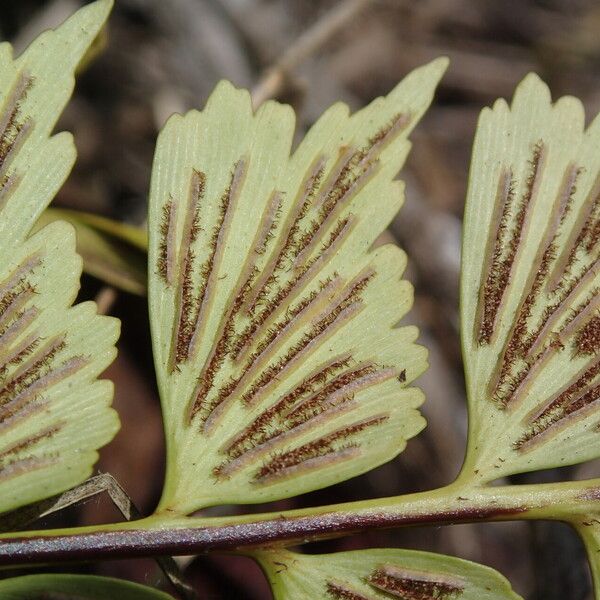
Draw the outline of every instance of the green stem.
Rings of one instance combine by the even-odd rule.
[[[556,484],[469,488],[454,484],[436,490],[400,496],[274,513],[210,518],[202,517],[184,517],[162,513],[136,521],[71,529],[24,532],[0,535],[0,566],[72,560],[102,559],[144,556],[197,554],[217,550],[236,550],[273,545],[290,545],[346,535],[376,528],[524,519],[544,519],[570,521],[597,509],[600,496],[600,479]]]

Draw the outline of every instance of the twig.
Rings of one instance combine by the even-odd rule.
[[[108,314],[116,301],[118,297],[118,293],[116,289],[110,286],[103,286],[97,294],[95,298],[95,301],[97,305],[97,314],[104,315]]]
[[[20,55],[32,41],[40,34],[46,30],[56,27],[70,16],[79,7],[79,3],[75,0],[56,0],[46,4],[36,12],[26,25],[19,31],[17,35],[11,42],[14,48],[15,55]]]
[[[278,96],[291,72],[295,68],[308,57],[317,51],[339,31],[356,17],[372,0],[345,0],[338,4],[321,18],[311,27],[301,34],[276,63],[267,70],[252,90],[252,97],[255,108],[266,100]]]

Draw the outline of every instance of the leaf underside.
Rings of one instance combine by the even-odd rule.
[[[64,133],[51,136],[55,123],[73,88],[73,73],[106,19],[112,3],[103,1],[86,7],[55,31],[42,34],[17,60],[13,60],[10,44],[0,44],[0,513],[60,492],[84,480],[90,473],[97,456],[96,449],[109,441],[118,428],[118,418],[109,406],[112,396],[112,384],[96,379],[116,355],[114,346],[118,333],[118,321],[96,315],[94,304],[88,302],[71,307],[79,287],[81,260],[76,254],[73,228],[63,222],[54,223],[27,239],[28,232],[70,171],[75,154],[71,136]]]
[[[517,88],[511,107],[501,100],[482,112],[475,141],[465,216],[461,294],[462,339],[468,391],[470,428],[468,457],[463,475],[481,481],[490,481],[509,474],[576,463],[600,456],[600,414],[597,408],[600,397],[600,263],[600,119],[596,119],[585,132],[583,108],[577,99],[568,96],[552,104],[547,86],[534,75],[529,75]]]
[[[520,600],[519,596],[512,591],[509,582],[493,569],[464,560],[423,552],[392,549],[372,549],[324,555],[303,555],[285,551],[259,552],[256,556],[270,581],[275,600],[303,600],[309,598],[316,600],[381,600],[392,598],[400,598],[404,600]]]
[[[0,597],[4,600],[113,600],[117,599],[122,600],[173,600],[171,595],[144,586],[121,580],[104,577],[80,575],[44,574],[42,575],[33,575],[11,578],[0,582]]]
[[[167,480],[160,508],[188,512],[209,504],[258,502],[294,495],[352,477],[394,457],[425,424],[416,409],[423,402],[420,391],[406,386],[426,368],[425,350],[415,344],[415,327],[394,328],[412,304],[412,287],[401,279],[406,256],[393,245],[368,251],[402,204],[402,183],[393,180],[409,151],[408,135],[426,109],[446,63],[443,58],[409,75],[389,96],[350,116],[346,105],[336,104],[321,117],[290,157],[295,117],[291,107],[268,101],[253,115],[249,94],[222,81],[211,96],[204,111],[171,118],[160,135],[154,162],[149,217],[149,299],[156,369],[162,401],[168,451]]]

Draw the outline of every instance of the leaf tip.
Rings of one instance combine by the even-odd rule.
[[[536,72],[530,72],[520,81],[515,90],[511,107],[514,112],[520,104],[528,105],[533,102],[536,104],[551,104],[551,93],[549,87]]]
[[[415,69],[409,76],[413,75],[420,77],[426,81],[430,81],[432,85],[432,89],[434,89],[442,78],[448,68],[450,61],[447,56],[442,56],[430,61],[430,62]]]
[[[114,0],[96,0],[96,1],[83,8],[83,10],[89,10],[89,15],[94,17],[94,20],[105,21],[108,16],[112,10],[114,6]]]

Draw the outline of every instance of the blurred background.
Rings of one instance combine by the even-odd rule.
[[[501,96],[509,99],[517,82],[530,70],[546,79],[555,97],[569,93],[581,97],[589,119],[600,109],[600,4],[592,0],[419,0],[116,0],[105,51],[84,72],[59,128],[73,130],[79,153],[78,164],[56,200],[56,205],[97,213],[136,225],[144,224],[153,149],[157,132],[171,113],[202,106],[217,80],[224,78],[254,90],[255,98],[275,97],[292,104],[299,113],[299,134],[303,133],[329,104],[341,99],[355,109],[388,92],[409,70],[442,54],[452,59],[433,106],[413,135],[414,146],[401,177],[407,182],[407,202],[388,233],[409,253],[408,277],[416,286],[416,303],[409,320],[421,327],[421,340],[430,350],[431,369],[417,381],[428,397],[423,409],[430,425],[396,460],[363,476],[334,487],[267,507],[282,509],[424,490],[450,483],[460,468],[465,445],[466,415],[458,329],[458,284],[461,223],[471,144],[479,110]],[[517,592],[532,600],[582,600],[591,598],[588,570],[582,545],[568,527],[559,524],[506,523],[377,532],[306,546],[308,552],[387,546],[432,550],[471,559],[497,568],[510,579]],[[128,293],[108,294],[99,281],[86,277],[81,298],[101,297],[110,311],[124,321],[119,357],[107,374],[116,384],[115,404],[124,424],[115,441],[103,451],[98,469],[114,474],[144,514],[152,511],[163,483],[163,442],[159,404],[154,382],[145,298]],[[263,600],[271,596],[258,568],[245,558],[214,556],[180,559],[182,570],[202,598]],[[82,4],[78,0],[1,0],[0,36],[21,50],[41,31],[59,23]],[[132,560],[71,567],[80,571],[114,575],[168,588],[153,560]],[[44,525],[103,522],[120,518],[110,501],[102,496],[46,521]],[[600,469],[593,464],[514,478],[515,483],[598,476]],[[225,508],[229,512],[266,508]]]

